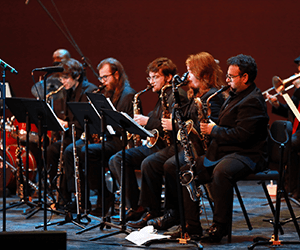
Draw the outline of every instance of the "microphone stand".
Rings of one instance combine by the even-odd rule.
[[[183,198],[182,187],[180,183],[180,167],[178,153],[178,149],[177,144],[178,144],[175,127],[175,112],[181,112],[180,108],[181,104],[179,95],[178,90],[178,86],[176,85],[177,81],[176,75],[173,79],[172,82],[172,88],[175,102],[174,105],[172,112],[172,124],[173,134],[172,132],[175,148],[176,170],[176,177],[178,197],[179,208],[180,220],[180,224],[182,229],[181,238],[175,239],[167,239],[151,240],[144,245],[148,246],[154,243],[171,242],[177,242],[180,244],[193,244],[199,249],[203,249],[203,247],[200,243],[190,239],[187,236],[185,219],[184,210]],[[186,73],[183,78],[184,80],[178,79],[178,84],[182,84],[184,82],[187,77],[187,73]]]
[[[3,138],[2,137],[3,145],[3,189],[3,230],[5,233],[6,229],[6,135],[5,122],[6,118],[5,111],[5,100],[6,96],[5,81],[5,73],[6,69],[5,67],[1,67],[3,68],[2,73],[2,81],[1,88],[3,104],[2,103],[3,115],[3,121],[2,128],[3,128],[2,132]]]

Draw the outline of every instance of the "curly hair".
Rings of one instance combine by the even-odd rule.
[[[238,66],[240,71],[240,75],[242,75],[246,73],[248,74],[248,83],[252,83],[256,79],[257,73],[257,66],[255,60],[249,55],[239,54],[239,55],[232,57],[227,60],[227,65],[234,65]]]

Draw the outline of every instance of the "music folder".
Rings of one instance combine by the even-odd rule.
[[[107,124],[114,126],[117,126],[124,129],[130,133],[139,135],[143,138],[149,137],[153,137],[153,134],[148,131],[141,126],[132,118],[126,113],[117,111],[110,101],[110,100],[106,98],[103,94],[95,93],[87,93],[87,96],[93,107],[100,113],[104,113],[106,120]]]

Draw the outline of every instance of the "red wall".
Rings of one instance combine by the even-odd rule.
[[[272,86],[272,76],[277,75],[284,79],[296,73],[296,67],[293,60],[300,55],[299,40],[299,1],[287,0],[283,1],[271,0],[233,1],[175,0],[154,0],[150,1],[142,0],[101,0],[63,0],[55,1],[56,7],[77,44],[85,57],[89,58],[94,69],[101,60],[107,57],[115,57],[123,64],[131,82],[136,91],[140,91],[147,86],[145,70],[148,63],[157,57],[164,56],[171,58],[177,65],[180,75],[186,71],[185,60],[188,55],[204,51],[210,52],[214,57],[220,60],[221,67],[226,74],[226,59],[240,53],[249,54],[256,59],[258,66],[258,76],[256,82],[262,91]],[[73,57],[80,60],[80,55],[66,38],[37,0],[30,0],[27,6],[24,0],[17,1],[2,1],[0,19],[1,28],[0,45],[0,58],[15,68],[20,73],[16,76],[7,71],[6,77],[18,97],[31,97],[31,87],[33,83],[31,76],[32,69],[45,66],[50,66],[52,62],[52,53],[58,48],[67,48]],[[64,27],[55,8],[49,0],[41,1],[61,27]],[[146,93],[142,98],[143,110],[150,111],[154,105],[153,101],[153,93]],[[88,69],[87,75],[90,81],[97,84],[97,80]],[[269,113],[272,120],[280,118]],[[39,74],[35,73],[35,79],[38,80]]]

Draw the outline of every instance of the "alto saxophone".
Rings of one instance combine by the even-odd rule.
[[[47,103],[49,99],[52,95],[56,94],[61,91],[64,87],[64,85],[62,85],[56,90],[51,92],[46,95],[46,99]]]
[[[224,86],[214,93],[207,98],[206,103],[207,104],[203,104],[200,98],[198,97],[197,96],[194,100],[197,106],[198,114],[198,119],[199,123],[201,122],[205,123],[209,123],[209,118],[211,114],[210,100],[217,95],[227,90],[227,89],[231,86],[227,85],[225,86]],[[204,135],[201,131],[200,133],[200,137],[204,151],[206,152],[208,147],[209,141],[209,137],[208,135]]]
[[[80,182],[79,163],[79,159],[77,155],[76,148],[76,137],[75,124],[72,124],[72,132],[73,150],[74,166],[75,184],[75,194],[76,200],[77,212],[78,216],[80,214],[81,202],[81,186]]]
[[[161,94],[160,99],[161,97],[162,105],[163,109],[162,118],[170,119],[171,117],[171,113],[169,111],[169,105],[165,91],[167,88],[172,87],[172,84],[166,84],[168,85],[164,85],[161,90]],[[170,132],[165,130],[164,129],[164,134],[163,139],[167,144],[169,147],[171,143],[170,140]]]
[[[134,95],[133,104],[133,114],[135,115],[137,115],[141,114],[140,108],[139,105],[139,101],[138,99],[140,95],[148,91],[153,88],[153,86],[149,84],[144,90],[142,90]],[[142,144],[141,138],[140,135],[136,134],[132,134],[128,133],[127,136],[127,141],[133,138],[134,146],[135,147],[141,146]]]

